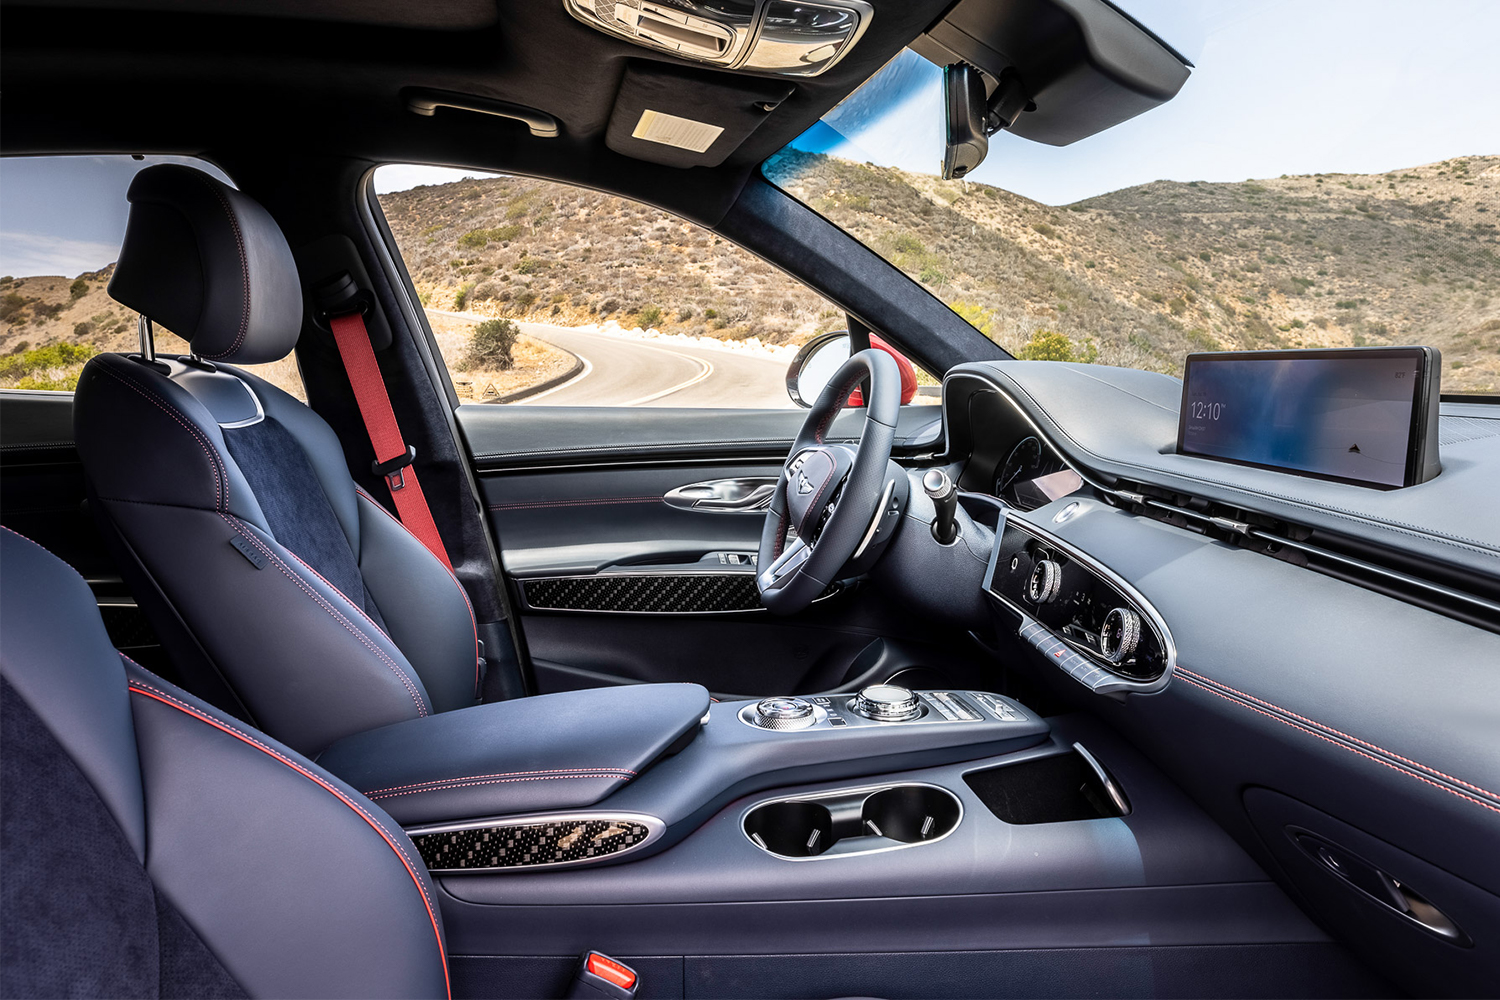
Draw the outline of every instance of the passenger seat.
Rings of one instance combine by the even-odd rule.
[[[297,753],[141,669],[112,648],[86,582],[60,560],[9,529],[0,529],[0,714],[0,846],[0,997],[431,997],[449,994],[443,929],[433,886],[413,845],[399,827],[360,793]]]

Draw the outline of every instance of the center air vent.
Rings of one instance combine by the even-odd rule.
[[[873,10],[864,0],[819,0],[810,3],[791,0],[564,0],[569,13],[590,26],[649,48],[669,52],[682,58],[729,68],[740,68],[814,77],[830,68],[852,48],[869,23]]]

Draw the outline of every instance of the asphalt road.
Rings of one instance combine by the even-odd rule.
[[[519,401],[516,405],[633,406],[787,408],[794,407],[785,389],[786,361],[740,352],[677,345],[669,341],[647,341],[546,324],[520,323],[523,332],[576,354],[584,363],[584,370],[564,384]],[[446,313],[477,320],[483,317]]]

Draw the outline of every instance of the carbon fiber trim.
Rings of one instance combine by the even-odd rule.
[[[754,575],[749,573],[679,573],[675,574],[610,574],[586,577],[545,578],[524,581],[523,588],[527,604],[536,610],[550,610],[650,614],[703,614],[757,611],[762,609]]]
[[[543,867],[588,863],[632,851],[655,837],[645,817],[624,817],[594,816],[559,816],[552,819],[514,822],[495,821],[490,824],[435,830],[429,832],[409,831],[410,837],[431,873]],[[659,820],[649,820],[660,828]]]

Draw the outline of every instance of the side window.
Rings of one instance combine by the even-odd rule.
[[[836,306],[764,261],[700,227],[639,203],[581,188],[526,177],[466,174],[435,168],[394,165],[376,171],[375,187],[461,401],[555,405],[792,408],[786,385],[787,369],[803,344],[821,334],[845,328],[847,318]]]
[[[80,156],[10,157],[0,160],[0,389],[72,390],[87,359],[100,352],[130,352],[138,349],[137,314],[111,299],[107,289],[123,239],[129,207],[125,194],[136,172],[161,161],[187,163],[232,184],[227,177],[207,162],[183,157]],[[245,367],[300,399],[306,399],[295,361],[290,357],[272,364]],[[188,344],[159,324],[155,326],[155,348],[162,353],[188,353]]]

